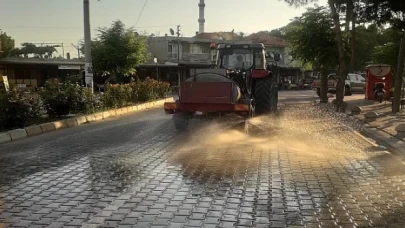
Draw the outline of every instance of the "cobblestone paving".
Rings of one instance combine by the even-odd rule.
[[[272,130],[270,136],[262,137],[247,136],[235,130],[222,131],[216,123],[195,125],[191,136],[174,132],[170,117],[164,115],[161,110],[138,114],[124,118],[62,131],[0,146],[0,227],[178,227],[405,227],[404,190],[405,169],[400,160],[366,142],[360,137],[308,106],[288,109],[277,121],[258,123]]]

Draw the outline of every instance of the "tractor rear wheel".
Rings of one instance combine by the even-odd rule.
[[[175,112],[173,115],[173,120],[175,128],[178,131],[186,131],[188,128],[189,123],[190,119],[190,116],[188,114],[180,112]]]
[[[255,82],[254,98],[255,108],[255,112],[258,114],[263,114],[275,112],[277,110],[278,98],[278,91],[276,86],[273,82],[273,78],[271,77],[265,77],[267,78],[260,79],[256,79]]]

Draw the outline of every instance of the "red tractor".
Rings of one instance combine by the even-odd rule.
[[[280,59],[280,54],[274,52],[270,55],[266,54],[264,44],[220,44],[216,47],[217,53],[217,58],[213,68],[196,70],[196,74],[184,81],[180,83],[179,94],[179,98],[174,102],[165,102],[164,109],[167,114],[173,114],[173,118],[176,129],[180,131],[186,130],[190,119],[198,115],[215,116],[234,113],[242,117],[247,120],[258,114],[265,114],[277,111],[278,97],[278,92],[276,80],[271,70],[277,68],[277,63]]]

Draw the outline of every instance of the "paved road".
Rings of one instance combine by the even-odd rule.
[[[121,118],[51,133],[0,146],[0,227],[16,226],[27,227],[218,227],[405,227],[404,209],[405,169],[401,161],[367,142],[337,122],[333,115],[325,115],[317,106],[289,104],[278,117],[268,117],[254,120],[269,132],[264,136],[248,136],[228,126],[225,119],[213,122],[202,120],[193,121],[190,133],[180,134],[175,132],[170,118],[159,109],[126,116]],[[279,98],[292,98],[300,92],[283,92]],[[308,96],[314,96],[307,90]]]

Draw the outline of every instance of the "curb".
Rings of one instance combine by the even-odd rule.
[[[71,128],[85,124],[101,121],[109,118],[145,110],[153,108],[157,106],[162,105],[166,102],[174,101],[173,96],[168,98],[159,100],[131,106],[115,109],[109,110],[88,115],[84,115],[53,122],[46,123],[38,125],[30,126],[23,129],[17,129],[5,132],[0,132],[0,144],[2,144],[26,138],[43,134],[56,131],[67,128]]]
[[[385,147],[390,152],[396,155],[403,156],[405,156],[405,142],[386,132],[377,128],[373,127],[366,126],[356,132],[367,138],[374,140],[376,142],[372,144],[376,143]],[[361,119],[357,118],[355,114],[355,116],[356,120],[364,123]],[[350,106],[354,107],[353,105]]]
[[[405,142],[395,137],[376,128],[365,128],[359,132],[361,133],[361,134],[374,140],[379,144],[384,146],[385,147],[391,152],[398,155],[405,156]]]

